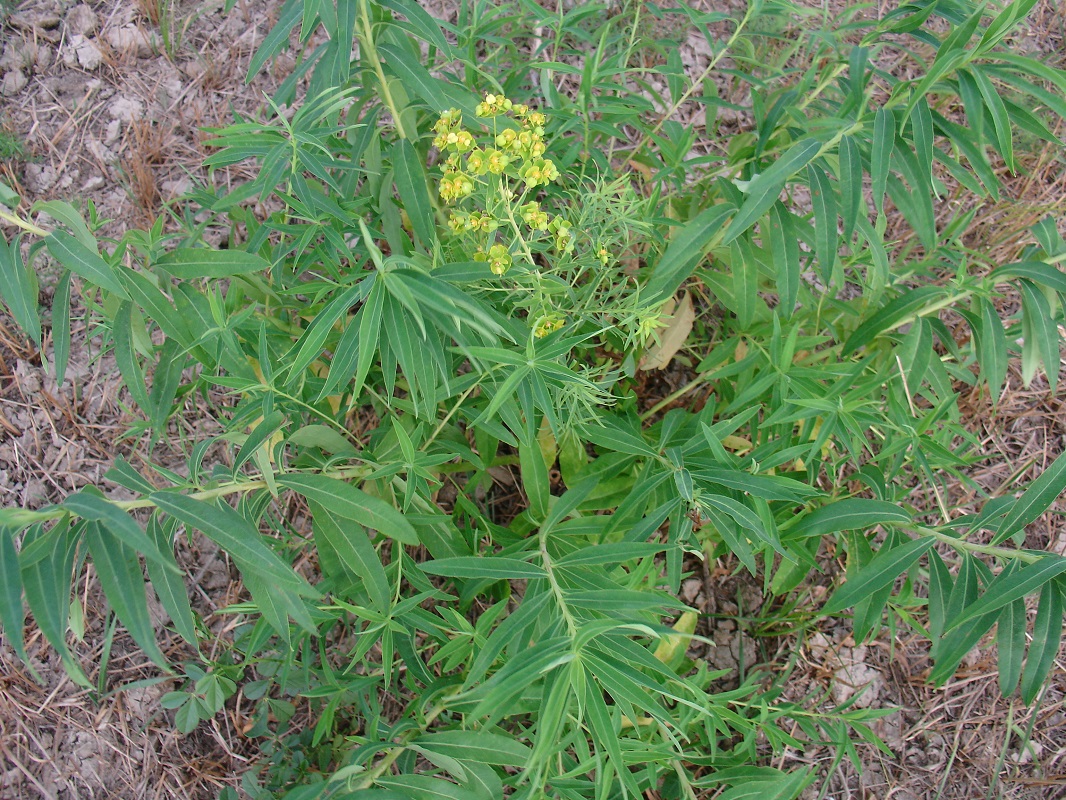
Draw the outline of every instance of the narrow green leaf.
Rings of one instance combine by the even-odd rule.
[[[1006,165],[1012,172],[1017,170],[1014,159],[1012,136],[1012,128],[1005,104],[992,83],[983,70],[975,64],[969,69],[974,78],[985,105],[991,116],[996,137],[996,148],[1003,158]]]
[[[980,319],[980,328],[976,330],[980,361],[981,371],[987,380],[993,403],[997,401],[1007,374],[1008,362],[1007,342],[1002,321],[992,303],[984,298],[977,298],[975,302]]]
[[[199,530],[233,557],[242,571],[259,577],[265,585],[312,597],[318,595],[313,588],[282,561],[276,553],[265,544],[260,533],[249,520],[227,505],[214,505],[176,492],[156,492],[148,498],[159,508],[187,525]]]
[[[888,303],[860,325],[845,342],[840,355],[845,357],[865,346],[881,333],[890,330],[911,316],[920,315],[923,308],[929,304],[933,299],[941,297],[946,292],[941,286],[922,286],[912,290],[908,290]]]
[[[530,512],[536,521],[543,521],[548,513],[550,493],[550,484],[548,470],[538,441],[534,439],[532,443],[520,442],[519,447],[519,454],[522,485],[528,499]]]
[[[392,161],[398,193],[415,233],[426,250],[431,250],[436,239],[436,232],[433,209],[427,188],[429,183],[422,160],[418,156],[411,142],[405,139],[398,139],[392,149]]]
[[[152,586],[160,602],[168,614],[178,634],[190,644],[195,646],[197,642],[194,617],[185,584],[185,574],[176,575],[167,569],[160,569],[156,562],[148,559],[147,566]],[[153,514],[147,525],[147,535],[161,552],[172,551],[173,545],[170,533],[161,522],[158,514]]]
[[[846,242],[850,242],[860,213],[865,213],[863,194],[863,171],[859,148],[852,136],[844,136],[841,140],[839,148],[839,170],[838,177],[841,187],[841,214],[843,222],[843,237]]]
[[[597,544],[582,548],[559,559],[555,564],[558,568],[563,568],[588,565],[603,566],[609,564],[615,564],[654,555],[666,549],[671,545],[661,543],[623,542]]]
[[[1028,706],[1033,702],[1047,678],[1058,654],[1061,639],[1063,623],[1063,605],[1060,590],[1056,582],[1050,581],[1044,585],[1040,597],[1040,602],[1033,630],[1033,635],[1021,680],[1021,694],[1023,702]]]
[[[875,114],[874,133],[871,152],[871,170],[872,192],[875,208],[878,214],[883,213],[883,205],[891,161],[891,156],[895,148],[895,132],[896,122],[893,112],[889,109],[881,106]]]
[[[155,266],[180,279],[191,280],[202,278],[222,278],[264,271],[270,267],[269,263],[257,254],[243,250],[213,250],[205,248],[182,247],[167,253],[157,260]]]
[[[908,570],[934,543],[933,538],[921,538],[911,540],[895,548],[879,550],[868,565],[836,591],[823,608],[822,613],[826,615],[835,614],[874,594],[885,586],[890,585],[904,572]]]
[[[1038,478],[1031,482],[1009,508],[992,543],[997,545],[1009,538],[1039,517],[1066,489],[1066,454],[1060,454],[1052,464],[1040,474]]]
[[[820,142],[814,139],[804,139],[794,145],[769,168],[751,180],[747,187],[746,198],[727,229],[722,244],[729,244],[752,226],[777,200],[786,183],[808,164],[820,151],[822,146]]]
[[[20,237],[16,237],[10,245],[0,237],[0,298],[7,306],[18,326],[40,346],[42,339],[42,332],[37,299],[37,282],[35,276],[26,268],[21,256]]]
[[[70,292],[71,272],[65,271],[57,283],[53,297],[52,308],[52,334],[57,384],[62,385],[69,360],[71,340],[70,319]]]
[[[521,767],[526,763],[531,753],[530,748],[511,737],[484,731],[449,730],[435,733],[424,734],[414,739],[411,743],[427,750],[453,758],[491,765]]]
[[[729,205],[719,204],[705,209],[683,226],[672,238],[666,250],[658,261],[650,278],[644,288],[643,302],[647,305],[654,305],[673,296],[684,282],[688,279],[716,237],[721,234],[724,222],[733,210]]]
[[[11,645],[19,659],[25,664],[30,664],[25,650],[23,632],[25,617],[22,596],[22,586],[17,553],[14,546],[14,537],[18,531],[0,526],[0,629],[4,632],[6,641]]]
[[[332,333],[335,325],[361,297],[365,289],[360,283],[346,289],[331,299],[315,316],[311,323],[282,362],[290,365],[286,373],[286,382],[302,381],[304,369],[321,356],[324,345]]]
[[[109,291],[123,299],[130,299],[114,268],[104,261],[96,250],[91,249],[65,231],[56,229],[45,240],[49,252],[64,267],[79,275],[91,283]]]
[[[933,158],[933,125],[931,113],[927,99],[923,97],[916,104],[909,118],[909,123],[919,170],[920,186],[911,187],[917,190],[922,190],[933,186],[932,166]]]
[[[807,165],[807,172],[815,225],[815,256],[820,266],[822,279],[828,284],[831,279],[837,258],[839,238],[838,231],[838,208],[835,191],[829,179],[821,168],[812,163]]]
[[[461,556],[439,559],[419,565],[423,572],[440,576],[468,579],[513,580],[544,578],[548,575],[541,567],[518,559],[503,557]]]
[[[787,540],[809,537],[819,537],[830,533],[848,530],[867,530],[875,525],[886,524],[896,524],[907,525],[912,522],[912,516],[898,504],[877,500],[861,498],[846,498],[821,507],[806,515],[797,523],[782,533]]]
[[[791,318],[796,307],[801,277],[800,251],[794,227],[793,216],[782,203],[778,202],[771,209],[769,229],[769,242],[775,271],[780,310],[786,320]]]
[[[1058,292],[1066,293],[1066,273],[1055,266],[1039,261],[1022,261],[1001,266],[990,273],[989,278],[1003,278],[1009,276],[1027,279],[1039,285],[1045,286]]]
[[[1022,671],[1023,658],[1025,647],[1027,620],[1026,606],[1024,600],[1018,599],[1003,606],[997,622],[997,654],[999,685],[1002,695],[1007,698],[1014,692],[1018,685]]]
[[[968,606],[960,616],[949,622],[946,630],[950,631],[968,622],[973,618],[995,611],[1034,592],[1057,576],[1066,571],[1066,557],[1048,554],[1036,562],[1026,565],[1020,569],[1011,571],[1005,570],[988,585],[983,596],[976,602]]]
[[[92,556],[97,575],[109,603],[136,643],[155,664],[169,672],[170,668],[156,640],[156,634],[149,615],[143,575],[136,551],[125,544],[121,538],[111,534],[106,526],[98,522],[90,522],[86,528],[85,540]]]
[[[135,551],[141,553],[148,559],[158,564],[164,569],[176,575],[182,575],[171,550],[161,551],[135,520],[124,511],[101,497],[84,490],[66,498],[62,503],[62,507],[85,519],[104,523],[110,533]]]
[[[289,488],[314,501],[341,518],[352,520],[406,545],[417,546],[420,542],[416,531],[400,512],[390,504],[379,498],[371,496],[349,483],[320,475],[291,473],[277,476],[279,485]]]
[[[41,557],[27,564],[20,554],[20,572],[25,595],[35,622],[45,638],[60,655],[65,670],[72,679],[81,686],[88,688],[93,687],[78,662],[74,658],[66,644],[75,552],[80,536],[80,528],[75,528],[61,521],[57,527],[43,534],[38,526],[26,534],[23,543],[23,554],[30,546],[39,544],[46,549]]]
[[[113,321],[112,330],[115,360],[127,389],[139,407],[145,410],[151,409],[143,371],[134,348],[134,336],[132,326],[132,304],[128,301],[123,301],[119,305]]]
[[[1023,329],[1026,336],[1024,344],[1038,351],[1046,373],[1052,394],[1056,391],[1058,377],[1061,369],[1060,346],[1061,338],[1056,320],[1054,319],[1047,299],[1039,289],[1029,281],[1023,279],[1018,282],[1022,293]]]
[[[314,523],[315,537],[322,536],[335,551],[342,564],[354,575],[360,578],[376,609],[383,615],[388,615],[391,605],[391,589],[382,564],[364,529],[351,521],[332,513],[325,507],[313,500],[308,500]]]

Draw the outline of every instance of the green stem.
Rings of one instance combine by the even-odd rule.
[[[917,527],[911,529],[922,535],[931,536],[942,542],[948,544],[955,549],[1001,558],[1017,560],[1028,564],[1035,563],[1045,557],[1040,554],[1026,552],[1016,549],[970,542],[931,528]]]
[[[360,0],[359,4],[361,27],[360,44],[365,50],[366,58],[373,68],[380,84],[382,100],[389,110],[395,124],[397,132],[401,139],[409,139],[402,122],[401,117],[391,93],[388,82],[383,70],[373,37],[373,30],[369,16],[367,0]]]
[[[4,211],[0,209],[0,218],[17,226],[30,233],[43,238],[49,235],[49,232],[17,216]]]

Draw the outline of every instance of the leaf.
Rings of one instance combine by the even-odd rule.
[[[795,310],[801,278],[800,252],[797,238],[794,228],[793,216],[781,202],[776,202],[771,210],[769,229],[769,243],[776,275],[777,290],[780,302],[779,308],[786,320],[791,318]]]
[[[1024,600],[1018,599],[1003,607],[997,622],[997,650],[999,685],[1002,695],[1007,698],[1013,693],[1018,685],[1021,674],[1025,646],[1027,622],[1026,604]]]
[[[101,497],[84,490],[66,498],[60,506],[87,520],[102,522],[113,536],[173,574],[182,575],[173,555],[169,550],[165,553],[158,548],[136,521],[124,511]]]
[[[18,556],[14,546],[14,537],[16,533],[13,529],[0,527],[0,629],[5,633],[5,639],[14,650],[19,659],[25,664],[30,663],[25,650],[23,631],[25,617],[22,596],[22,582],[19,569]]]
[[[850,242],[855,229],[860,212],[865,214],[866,210],[863,206],[863,177],[861,155],[858,146],[851,136],[844,136],[841,140],[839,148],[839,168],[838,177],[841,187],[841,214],[843,222],[843,235],[846,242]]]
[[[807,170],[815,227],[815,256],[821,268],[821,276],[826,283],[830,282],[837,258],[838,244],[838,216],[836,196],[831,182],[822,169],[812,163],[807,165]]]
[[[996,137],[996,148],[1003,158],[1006,165],[1012,172],[1017,171],[1014,159],[1012,137],[1012,127],[1004,102],[983,70],[974,65],[970,68],[970,72],[974,78],[986,108],[991,116]]]
[[[178,634],[189,643],[195,646],[197,642],[194,618],[184,581],[185,574],[176,575],[168,570],[160,569],[156,562],[149,560],[147,566],[150,579],[156,594],[169,616]],[[147,525],[147,534],[162,553],[173,549],[170,533],[161,522],[158,514],[153,514]]]
[[[414,231],[427,251],[432,249],[436,236],[433,207],[427,190],[428,178],[423,165],[410,141],[399,138],[392,148],[392,161],[396,184],[400,199],[407,213]]]
[[[892,153],[894,149],[896,121],[893,112],[889,109],[882,106],[875,114],[874,131],[871,153],[871,168],[872,192],[875,208],[878,214],[883,214],[883,206]]]
[[[901,524],[906,525],[912,523],[912,516],[897,504],[877,500],[861,498],[846,498],[821,507],[804,517],[784,533],[785,539],[794,539],[804,537],[816,537],[839,531],[860,529],[865,530],[880,524]]]
[[[535,439],[532,443],[520,442],[519,447],[519,457],[521,481],[529,503],[529,511],[535,520],[543,521],[547,515],[550,501],[550,481],[546,464],[539,444]]]
[[[1009,508],[992,543],[997,545],[1009,538],[1039,517],[1066,489],[1066,453],[1059,455],[1053,463],[1041,473],[1037,479],[1028,484],[1022,493]]]
[[[814,139],[804,139],[793,146],[768,169],[751,180],[747,187],[746,198],[727,229],[722,244],[729,244],[752,226],[777,200],[786,183],[818,155],[822,146],[820,142]]]
[[[526,763],[531,753],[530,748],[519,742],[512,736],[505,736],[484,731],[452,730],[426,734],[418,737],[410,743],[427,750],[453,758],[491,765],[521,767]]]
[[[128,301],[122,301],[115,315],[112,330],[115,360],[124,383],[137,405],[146,410],[150,408],[144,374],[134,349],[134,335],[132,327],[132,304]]]
[[[400,81],[408,93],[423,100],[432,111],[439,114],[453,107],[461,110],[465,119],[476,120],[476,106],[478,101],[475,95],[467,89],[434,77],[430,73],[418,60],[411,57],[409,52],[390,44],[382,43],[378,45],[379,54],[384,56],[384,62]]]
[[[922,185],[911,188],[924,190],[933,186],[932,167],[934,145],[933,144],[933,124],[930,110],[927,99],[923,97],[915,105],[909,119],[910,127],[919,169],[919,177]]]
[[[101,585],[109,603],[136,643],[152,661],[166,671],[171,671],[163,654],[158,645],[148,609],[144,580],[137,552],[111,533],[106,525],[92,521],[86,528],[85,538]]]
[[[59,654],[67,674],[82,687],[93,687],[67,646],[65,637],[68,623],[75,549],[80,538],[68,524],[63,522],[43,535],[37,527],[26,534],[23,543],[23,554],[29,546],[40,544],[44,549],[42,557],[21,565],[20,572],[25,595],[36,624],[45,638]]]
[[[989,278],[1002,278],[1008,276],[1024,278],[1040,285],[1045,286],[1058,292],[1066,293],[1066,273],[1054,266],[1040,261],[1024,261],[1004,265],[994,270],[989,274]]]
[[[177,278],[185,280],[192,280],[200,278],[222,278],[264,271],[270,267],[270,263],[256,254],[245,250],[213,250],[206,248],[182,247],[167,253],[157,260],[155,265]]]
[[[982,374],[986,377],[993,403],[997,402],[1006,378],[1008,363],[1007,343],[1002,322],[993,304],[985,298],[976,298],[976,303],[980,321],[980,327],[976,329],[981,369]]]
[[[66,272],[59,278],[54,292],[52,304],[52,335],[57,384],[62,386],[69,361],[71,339],[70,330],[70,291],[71,273]]]
[[[1024,348],[1038,352],[1046,373],[1052,395],[1056,390],[1058,377],[1061,369],[1060,346],[1061,337],[1046,297],[1037,287],[1028,280],[1023,279],[1018,282],[1022,293]]]
[[[314,534],[326,540],[333,549],[344,566],[363,581],[363,585],[376,609],[383,615],[388,615],[391,605],[391,589],[382,564],[364,529],[336,516],[314,500],[308,500],[314,523]]]
[[[91,283],[109,291],[121,298],[129,300],[128,295],[114,268],[104,261],[96,250],[91,249],[65,231],[56,229],[44,240],[50,253],[64,267],[79,275]]]
[[[200,531],[233,557],[242,571],[259,577],[266,585],[308,596],[316,596],[317,592],[281,560],[278,555],[265,544],[260,533],[252,523],[228,505],[216,505],[174,492],[156,492],[148,497],[159,508],[187,525]]]
[[[480,800],[479,796],[471,790],[444,780],[423,775],[397,775],[377,778],[375,784],[387,788],[394,788],[400,791],[400,796],[408,800]]]
[[[879,550],[866,566],[837,590],[823,608],[822,613],[826,615],[835,614],[871,596],[887,585],[891,585],[899,575],[908,570],[933,544],[935,540],[930,537],[911,540],[895,548]]]
[[[923,308],[929,304],[932,299],[942,296],[946,291],[940,286],[922,286],[905,292],[888,303],[860,325],[845,342],[841,351],[841,356],[845,357],[863,347],[881,333],[896,327],[909,317],[920,314]]]
[[[1063,605],[1060,590],[1056,582],[1052,581],[1045,584],[1041,592],[1040,603],[1034,625],[1033,636],[1021,681],[1021,694],[1023,702],[1028,706],[1033,702],[1048,676],[1057,656],[1061,639],[1063,620]]]
[[[731,206],[720,204],[705,209],[683,226],[672,238],[666,250],[657,262],[651,277],[645,285],[642,299],[645,306],[652,306],[673,296],[681,286],[690,276],[714,240],[722,231],[724,221],[732,211]]]
[[[22,259],[20,245],[20,238],[16,237],[10,245],[0,237],[0,299],[6,304],[19,327],[40,347],[42,339],[42,332],[37,299],[37,282],[34,275],[26,267]]]
[[[1000,609],[1006,605],[1025,597],[1066,571],[1066,557],[1049,554],[1039,560],[1020,569],[1009,572],[1005,570],[988,585],[983,596],[976,602],[966,607],[963,613],[948,624],[946,630],[950,631],[968,622],[972,619]]]
[[[594,544],[570,553],[555,561],[555,567],[562,568],[591,565],[600,566],[625,562],[636,559],[654,555],[666,549],[671,546],[663,543],[626,542]]]
[[[677,307],[661,320],[666,326],[657,330],[658,342],[644,353],[639,363],[638,370],[665,369],[670,362],[686,341],[692,329],[695,319],[695,313],[690,295],[687,291],[682,293],[682,298]]]
[[[534,579],[547,577],[547,573],[539,566],[513,558],[491,556],[487,557],[469,556],[454,557],[438,559],[419,565],[423,572],[448,577],[468,579],[509,580]]]
[[[416,546],[420,543],[417,532],[400,512],[390,504],[379,498],[371,496],[347,482],[319,475],[291,473],[277,476],[278,484],[295,491],[307,498],[316,502],[332,513],[344,519],[352,520],[406,545]]]

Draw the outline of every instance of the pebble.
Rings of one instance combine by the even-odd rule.
[[[98,30],[99,22],[98,17],[91,7],[83,3],[75,6],[67,13],[65,20],[67,31],[72,35],[80,35],[86,37],[93,35]]]
[[[28,83],[28,79],[24,72],[20,69],[15,69],[6,73],[0,83],[0,95],[9,96],[15,95],[23,89]]]

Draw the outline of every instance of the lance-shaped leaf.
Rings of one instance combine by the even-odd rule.
[[[65,231],[55,230],[45,240],[49,251],[61,265],[84,278],[93,284],[109,291],[124,299],[129,299],[127,292],[114,268],[104,261],[96,250],[91,249]]]
[[[980,599],[966,608],[955,620],[948,620],[946,631],[950,631],[968,622],[972,619],[997,610],[1034,592],[1059,575],[1066,571],[1066,557],[1050,554],[1017,570],[1004,570],[988,586]]]
[[[319,475],[292,473],[278,476],[278,484],[295,491],[307,498],[314,501],[337,516],[354,521],[406,545],[416,546],[420,543],[416,532],[401,512],[385,501],[370,495],[347,482]]]
[[[993,541],[996,545],[1012,536],[1039,517],[1066,489],[1066,454],[1061,454],[1038,478],[1029,484],[1008,510]]]
[[[913,518],[908,512],[897,504],[877,500],[861,498],[846,498],[817,509],[804,517],[784,533],[786,539],[821,536],[830,533],[847,530],[867,529],[879,524],[910,524]]]
[[[931,537],[911,540],[895,548],[879,550],[866,566],[839,588],[823,608],[823,614],[829,615],[837,613],[875,594],[886,585],[891,585],[901,574],[909,569],[933,545],[934,541]]]
[[[1021,695],[1024,703],[1029,706],[1036,697],[1044,683],[1055,661],[1061,640],[1063,624],[1063,607],[1061,590],[1056,581],[1051,581],[1043,586],[1031,642],[1021,682]]]
[[[732,211],[731,206],[720,204],[706,209],[688,222],[674,236],[658,262],[651,277],[645,286],[643,300],[649,306],[670,298],[692,273],[715,238],[721,233],[724,222]]]
[[[727,229],[722,244],[729,244],[752,226],[777,200],[786,183],[818,155],[822,146],[820,142],[814,139],[804,139],[793,146],[770,167],[749,182],[747,187],[746,198]]]

